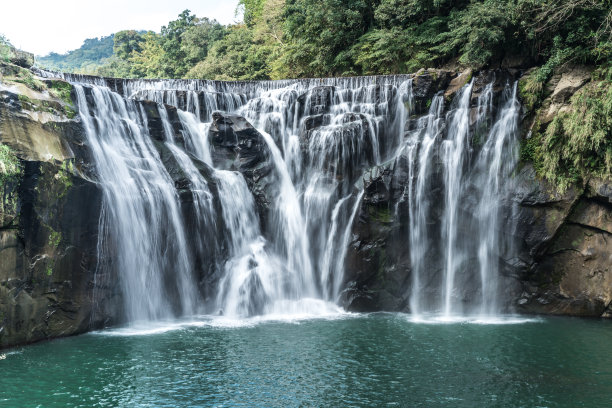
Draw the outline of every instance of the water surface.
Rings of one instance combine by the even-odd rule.
[[[195,322],[182,322],[141,329],[121,329],[88,334],[4,351],[6,358],[0,361],[0,407],[87,407],[93,406],[166,407],[208,406],[227,407],[311,407],[612,407],[612,325],[609,321],[556,318],[488,322],[416,322],[406,315],[394,314],[340,315],[326,319],[285,321],[263,320],[237,321],[203,318]]]

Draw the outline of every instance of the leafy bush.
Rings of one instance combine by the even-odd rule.
[[[8,180],[20,174],[21,168],[20,162],[9,146],[0,144],[0,185],[2,185]]]
[[[543,132],[536,128],[533,138],[523,143],[522,158],[533,161],[537,172],[542,176],[558,185],[561,190],[565,190],[569,186],[594,176],[612,179],[612,82],[609,77],[586,85],[571,98],[569,109],[558,114]],[[594,76],[602,75],[601,71]]]

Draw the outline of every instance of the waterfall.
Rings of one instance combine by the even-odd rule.
[[[104,190],[104,207],[99,247],[114,255],[112,265],[119,273],[128,321],[151,320],[201,313],[221,314],[232,317],[289,313],[321,313],[339,301],[344,282],[344,264],[355,220],[366,192],[361,180],[365,171],[401,158],[408,163],[408,180],[403,180],[408,216],[405,250],[409,253],[411,285],[407,297],[412,314],[440,314],[447,317],[465,314],[495,315],[503,310],[500,298],[499,259],[511,249],[500,232],[505,195],[517,160],[517,126],[520,107],[516,98],[516,87],[508,84],[498,98],[492,81],[474,96],[475,79],[463,86],[449,102],[440,91],[429,100],[427,114],[414,118],[413,78],[409,76],[368,77],[249,82],[166,80],[114,80],[65,74],[64,78],[75,84],[78,107],[96,167],[96,176]],[[266,177],[271,177],[275,189],[264,218],[249,175],[216,160],[210,134],[217,110],[242,116],[256,129],[256,138],[266,150]],[[149,119],[151,108],[159,115]]]
[[[512,87],[506,86],[503,97],[505,101],[498,118],[488,135],[479,156],[474,174],[477,179],[473,182],[483,186],[476,212],[476,217],[479,231],[478,258],[482,289],[481,293],[482,297],[480,314],[489,315],[497,313],[500,307],[498,296],[501,290],[498,279],[499,275],[498,259],[501,253],[512,252],[503,246],[512,244],[502,241],[500,232],[501,226],[500,213],[503,195],[510,190],[507,184],[512,183],[511,174],[518,161],[518,121],[520,113],[520,105],[517,99],[517,82]]]
[[[192,275],[193,266],[186,245],[187,239],[177,193],[173,181],[164,166],[147,130],[146,116],[142,115],[134,102],[123,98],[104,87],[94,86],[90,88],[90,99],[86,95],[84,87],[77,84],[75,90],[79,112],[96,167],[98,179],[104,190],[104,230],[109,231],[109,237],[101,237],[111,240],[116,267],[120,274],[125,301],[126,316],[131,321],[150,320],[195,313],[197,304]]]
[[[283,277],[279,272],[283,266],[273,261],[265,249],[265,240],[261,235],[258,225],[254,201],[242,176],[236,172],[217,170],[216,175],[219,182],[219,195],[222,205],[222,212],[229,238],[229,257],[224,266],[224,275],[220,283],[217,298],[217,306],[220,313],[232,316],[247,316],[263,313],[269,297],[278,298],[282,292],[283,282]]]
[[[403,153],[409,164],[408,202],[410,255],[412,274],[410,301],[411,312],[417,317],[423,314],[439,314],[447,318],[464,315],[490,316],[504,312],[499,300],[502,289],[499,285],[500,257],[510,251],[501,234],[501,208],[511,182],[511,174],[517,163],[517,130],[520,108],[516,94],[516,84],[505,86],[500,99],[498,115],[494,118],[493,81],[485,86],[473,105],[473,80],[458,92],[447,114],[443,116],[444,98],[440,95],[433,98],[428,114],[417,121],[416,127],[407,141]],[[442,169],[436,169],[435,163],[439,159]]]
[[[433,99],[428,114],[419,120],[417,125],[416,140],[413,139],[407,147],[408,160],[411,164],[409,168],[409,195],[408,199],[409,211],[409,232],[410,254],[412,270],[412,287],[410,299],[410,306],[412,313],[418,315],[422,309],[430,310],[429,298],[423,296],[426,287],[422,283],[427,272],[433,265],[426,265],[425,258],[431,249],[433,237],[428,235],[428,225],[432,202],[429,195],[434,183],[431,173],[434,159],[435,149],[440,137],[444,99],[442,95],[438,94]]]

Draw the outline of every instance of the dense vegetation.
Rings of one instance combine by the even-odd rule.
[[[559,115],[549,126],[535,126],[532,139],[524,144],[523,156],[533,161],[539,174],[563,187],[595,175],[612,178],[612,82],[609,75],[612,58],[612,0],[240,0],[243,23],[224,26],[213,20],[197,17],[186,10],[158,32],[123,31],[101,39],[87,40],[82,48],[63,56],[53,54],[39,60],[39,64],[62,70],[123,77],[175,77],[242,80],[414,72],[423,67],[447,66],[476,69],[503,66],[537,67],[521,84],[521,95],[526,107],[536,119],[546,93],[546,85],[555,72],[570,65],[589,65],[595,69],[593,81],[571,100],[572,109]]]
[[[530,139],[523,141],[522,158],[533,163],[538,174],[554,183],[563,191],[568,187],[585,181],[594,176],[612,180],[612,69],[608,67],[600,67],[593,72],[591,81],[570,98],[569,108],[557,114],[547,126],[540,125],[537,115]],[[536,107],[542,100],[535,100]]]
[[[115,35],[112,34],[106,37],[86,39],[80,48],[64,54],[51,53],[44,57],[37,57],[38,64],[50,69],[66,72],[74,72],[89,73],[93,72],[100,67],[109,63],[109,59],[113,56],[114,39]]]
[[[570,63],[596,64],[612,59],[611,25],[612,21],[612,0],[270,0],[240,0],[244,23],[226,26],[205,18],[199,18],[186,10],[157,33],[151,32],[123,31],[100,39],[87,39],[81,48],[64,55],[52,54],[38,60],[40,65],[62,70],[130,77],[192,77],[216,79],[275,79],[293,77],[368,74],[387,74],[414,71],[422,67],[450,64],[475,68],[493,66],[518,60],[528,65],[543,65],[538,79],[543,82],[558,65]]]

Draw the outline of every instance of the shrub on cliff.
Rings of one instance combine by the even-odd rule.
[[[612,181],[612,67],[607,69],[602,68],[594,73],[594,81],[586,85],[571,98],[569,107],[556,115],[546,129],[542,131],[537,130],[530,140],[526,141],[523,147],[524,157],[532,160],[537,171],[541,176],[558,185],[561,190],[565,190],[568,186],[587,180],[592,177],[601,177]]]

